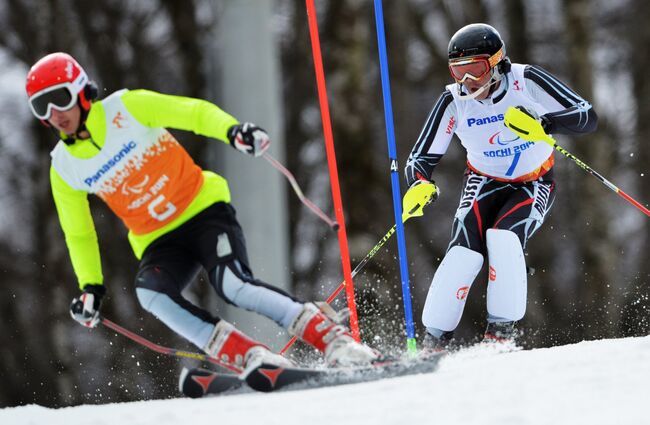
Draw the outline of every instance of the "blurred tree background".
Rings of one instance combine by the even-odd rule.
[[[4,71],[0,83],[0,217],[0,270],[3,282],[0,298],[0,407],[34,403],[56,406],[177,396],[178,360],[154,354],[103,329],[85,330],[69,318],[68,303],[78,292],[48,186],[49,152],[56,142],[51,132],[30,116],[22,83],[29,66],[46,53],[65,50],[77,58],[107,94],[124,86],[205,98],[207,80],[208,36],[219,23],[218,4],[234,0],[108,0],[94,3],[82,0],[6,0],[0,3],[0,65]],[[384,2],[398,157],[403,166],[433,104],[449,80],[446,62],[447,41],[458,28],[472,22],[487,22],[500,30],[512,62],[541,64],[593,103],[601,121],[597,134],[559,143],[647,206],[650,145],[645,139],[650,125],[650,84],[646,76],[648,60],[640,51],[650,43],[650,5],[642,0],[616,2],[577,0],[406,0]],[[537,271],[529,280],[528,312],[521,324],[526,349],[588,340],[650,334],[650,236],[648,219],[566,158],[556,158],[557,200],[546,223],[528,246],[527,262]],[[373,9],[371,0],[317,1],[320,34],[353,268],[393,225],[393,217]],[[273,34],[281,47],[286,162],[309,197],[333,216],[305,7],[303,0],[275,0]],[[446,250],[465,166],[464,151],[454,142],[433,176],[443,192],[439,201],[405,225],[415,319],[420,332],[419,316],[434,272]],[[192,348],[139,308],[131,282],[136,268],[122,225],[100,201],[92,203],[110,297],[103,309],[106,315],[157,342],[181,348]],[[355,280],[363,339],[379,347],[404,347],[402,301],[395,239],[391,239]],[[342,279],[337,238],[289,193],[287,202],[290,218],[293,290],[304,299],[323,299]],[[487,277],[484,270],[475,282],[458,335],[469,341],[479,337],[485,326],[485,285]],[[201,165],[205,163],[204,143],[193,143],[197,136],[183,133],[181,141]]]

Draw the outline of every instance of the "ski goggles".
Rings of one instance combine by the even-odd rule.
[[[65,111],[73,107],[77,102],[78,94],[85,86],[87,82],[87,78],[86,74],[82,72],[73,82],[67,82],[55,85],[36,93],[29,98],[29,103],[31,111],[38,119],[47,120],[51,117],[52,109],[60,111]]]
[[[486,76],[504,57],[504,51],[502,47],[501,49],[491,56],[485,55],[449,60],[449,71],[457,83],[462,83],[468,78],[472,80],[477,81]]]

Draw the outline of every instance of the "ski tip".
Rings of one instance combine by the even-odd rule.
[[[184,366],[179,377],[179,391],[187,397],[194,398],[200,398],[206,395],[207,391],[207,385],[192,378],[196,375],[200,376],[208,374],[199,369],[189,369]]]
[[[296,367],[284,367],[271,364],[263,363],[249,372],[245,379],[247,384],[256,391],[269,392],[277,390],[292,385],[305,382],[310,379],[317,378],[323,376],[325,372],[315,369]]]
[[[178,387],[180,393],[184,394],[184,384],[187,378],[189,371],[188,367],[183,367],[180,374],[179,378]]]
[[[245,379],[247,384],[256,391],[267,392],[273,391],[275,389],[278,378],[284,372],[284,368],[274,365],[262,363],[247,374]]]
[[[183,368],[179,377],[179,388],[182,394],[191,398],[199,398],[208,395],[227,393],[241,388],[244,383],[237,374],[225,373],[221,373],[210,370],[198,368]]]

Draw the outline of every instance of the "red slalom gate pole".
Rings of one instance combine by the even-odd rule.
[[[358,341],[360,340],[359,326],[354,293],[346,230],[340,191],[331,123],[320,44],[316,12],[313,0],[306,0],[308,20],[318,91],[329,170],[336,220],[339,224],[338,235],[343,270],[348,307],[350,312],[350,324],[352,336]]]

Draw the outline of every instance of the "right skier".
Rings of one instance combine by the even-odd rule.
[[[492,26],[478,23],[465,26],[452,35],[448,48],[449,70],[456,83],[448,85],[433,107],[407,161],[405,175],[408,186],[432,182],[432,172],[446,151],[454,134],[458,136],[467,153],[467,168],[464,174],[464,186],[453,222],[451,240],[446,254],[435,274],[426,299],[422,319],[427,331],[426,339],[435,346],[446,346],[460,321],[469,291],[487,256],[489,263],[489,279],[487,291],[487,320],[486,339],[507,340],[516,337],[515,324],[524,317],[527,297],[527,279],[524,252],[528,240],[541,225],[553,203],[555,195],[553,175],[554,151],[548,143],[523,140],[504,125],[504,115],[510,106],[536,119],[531,121],[547,134],[579,135],[594,132],[597,127],[597,116],[590,104],[554,76],[538,66],[512,63],[507,56],[504,41]]]

